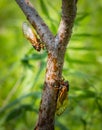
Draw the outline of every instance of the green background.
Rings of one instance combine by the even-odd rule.
[[[35,124],[38,117],[38,112],[42,89],[45,76],[45,70],[46,66],[47,56],[46,49],[40,52],[36,52],[32,47],[30,43],[24,37],[22,31],[22,22],[27,21],[23,13],[15,1],[16,0],[4,0],[0,2],[0,130],[33,130]],[[102,6],[102,0],[79,0],[77,6],[77,15],[75,20],[74,25],[72,36],[66,52],[63,73],[64,78],[69,81],[70,85],[69,98],[69,103],[68,107],[65,111],[60,117],[56,116],[55,130],[101,130],[102,126],[102,63]],[[32,0],[33,5],[39,13],[47,24],[54,35],[56,35],[60,20],[61,16],[61,0],[53,0],[55,1],[47,0]]]

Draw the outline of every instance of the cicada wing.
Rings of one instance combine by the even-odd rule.
[[[40,40],[37,36],[37,35],[28,24],[29,23],[24,22],[22,26],[23,33],[25,37],[29,40],[34,48],[38,51],[42,50],[40,49],[43,48],[45,47],[41,46],[42,45]]]
[[[33,42],[37,43],[37,37],[32,29],[28,24],[29,23],[24,22],[22,25],[22,28],[24,36],[33,44]]]
[[[68,96],[66,96],[65,100],[63,101],[63,105],[58,99],[57,104],[56,115],[60,116],[65,110],[67,108],[68,104]]]

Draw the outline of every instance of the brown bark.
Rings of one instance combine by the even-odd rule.
[[[58,31],[58,32],[55,38],[49,29],[40,16],[35,9],[28,0],[16,0],[16,1],[26,16],[28,20],[32,25],[39,35],[41,39],[45,44],[48,54],[47,65],[45,78],[44,87],[42,95],[41,103],[40,105],[38,121],[36,125],[35,130],[54,130],[54,119],[56,108],[58,93],[59,89],[56,89],[60,86],[60,82],[62,78],[62,72],[64,60],[64,58],[66,47],[71,36],[72,28],[76,13],[76,0],[62,0],[62,16]]]

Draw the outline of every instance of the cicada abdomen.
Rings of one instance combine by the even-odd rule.
[[[68,104],[68,91],[69,87],[68,82],[63,82],[60,87],[61,87],[59,91],[57,102],[56,113],[58,116],[62,114],[65,110]]]
[[[42,47],[42,44],[40,40],[37,36],[36,34],[28,24],[29,23],[24,22],[22,26],[23,33],[25,37],[29,40],[34,48],[38,51],[40,51]]]

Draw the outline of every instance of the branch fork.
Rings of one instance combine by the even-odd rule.
[[[35,128],[35,130],[54,130],[54,119],[56,108],[58,98],[59,90],[58,88],[56,91],[55,86],[60,86],[60,79],[62,79],[62,72],[64,60],[65,50],[66,52],[66,46],[67,46],[71,36],[72,30],[73,25],[76,14],[76,6],[77,0],[62,0],[62,15],[59,27],[56,36],[53,35],[46,24],[43,20],[30,2],[29,0],[15,0],[20,7],[23,12],[30,23],[36,31],[40,38],[43,43],[44,43],[48,53],[47,65],[46,69],[46,73],[42,98],[39,111],[39,115],[38,122]],[[36,50],[40,50],[39,48],[34,47]],[[34,46],[36,45],[35,44],[31,42]],[[37,42],[39,41],[36,38]]]

